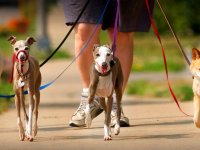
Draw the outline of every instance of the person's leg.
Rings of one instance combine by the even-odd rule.
[[[119,58],[122,68],[124,78],[123,89],[123,93],[126,87],[127,83],[131,70],[133,59],[133,33],[131,32],[118,32],[116,42],[116,51],[115,56]],[[113,38],[113,29],[108,29],[109,37],[111,41]]]
[[[92,51],[94,44],[98,44],[99,42],[99,33],[101,29],[101,27],[98,27],[98,28],[92,39],[84,51],[81,55],[76,61],[76,64],[78,68],[82,83],[83,88],[88,88],[89,86],[90,79],[89,72],[91,63],[93,58],[92,53]],[[74,32],[75,32],[75,55],[77,56],[80,52],[80,51],[84,46],[87,42],[93,31],[96,25],[94,24],[82,23],[78,23],[80,24],[76,25]]]
[[[133,59],[133,33],[131,32],[118,32],[116,42],[116,51],[115,56],[119,58],[122,68],[124,78],[123,89],[123,93],[124,93],[127,83],[131,70]],[[114,99],[113,103],[112,118],[112,125],[116,124],[115,123],[116,117],[116,108],[115,95],[113,95]],[[129,126],[129,120],[128,118],[124,116],[123,111],[122,109],[122,113],[120,121],[120,125],[123,126]],[[112,42],[113,38],[113,28],[109,28],[111,29],[108,29],[109,37]]]
[[[99,42],[99,33],[101,29],[101,27],[99,26],[92,39],[89,43],[87,47],[85,48],[84,52],[80,55],[76,61],[76,65],[78,68],[78,69],[81,79],[83,90],[81,97],[81,101],[80,105],[77,110],[72,117],[69,123],[70,126],[84,126],[85,124],[85,114],[84,110],[87,102],[88,90],[89,85],[90,81],[90,76],[89,74],[90,70],[90,66],[92,62],[93,57],[92,55],[92,51],[94,44],[98,44]],[[75,34],[75,55],[77,56],[80,52],[83,47],[84,47],[91,35],[94,30],[96,25],[94,24],[82,23],[78,23],[80,24],[77,24],[74,30]],[[92,111],[96,114],[94,114],[95,118],[99,113],[103,112],[97,103],[95,103],[95,111]]]

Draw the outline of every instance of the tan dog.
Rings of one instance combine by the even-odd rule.
[[[97,95],[100,99],[101,106],[102,106],[105,111],[104,133],[104,140],[111,140],[111,131],[110,127],[111,117],[111,113],[113,101],[113,92],[117,93],[116,94],[117,106],[117,122],[114,128],[114,135],[118,135],[120,131],[120,123],[119,123],[121,115],[121,104],[122,94],[123,76],[121,66],[119,61],[116,57],[112,61],[113,55],[111,48],[107,45],[100,46],[96,45],[95,46],[93,51],[94,61],[94,62],[91,67],[90,78],[89,95],[88,100],[88,104],[85,111],[86,115],[86,124],[89,128],[90,127],[92,120],[91,112],[93,107],[92,107],[95,95]],[[105,102],[105,98],[107,98],[107,105]]]
[[[31,56],[29,56],[30,46],[31,45],[35,42],[34,38],[30,37],[29,37],[25,40],[21,40],[17,41],[15,36],[11,36],[8,40],[10,41],[13,47],[14,51],[14,58],[15,62],[14,63],[13,78],[14,90],[16,95],[15,96],[15,103],[17,111],[17,122],[19,129],[19,134],[20,140],[24,140],[25,136],[31,142],[36,135],[37,133],[38,105],[39,107],[40,97],[40,93],[39,88],[41,84],[41,74],[39,69],[40,69],[38,61]],[[25,103],[24,90],[28,90],[29,102],[29,114],[27,115],[25,107]],[[26,131],[24,131],[24,130],[21,118],[20,109],[21,105],[22,106],[25,117]],[[35,115],[34,124],[32,123],[33,118],[33,111]],[[33,124],[33,128],[32,129],[32,124]]]
[[[193,76],[193,87],[194,99],[193,97],[194,105],[194,117],[193,119],[196,126],[196,127],[200,128],[200,51],[198,49],[194,48],[192,50],[192,60],[190,66],[190,70]]]

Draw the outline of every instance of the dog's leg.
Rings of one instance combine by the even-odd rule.
[[[117,109],[117,122],[114,127],[114,134],[117,135],[120,133],[120,125],[121,111],[121,105],[122,93],[122,89],[120,88],[115,90],[116,91],[116,95]]]
[[[28,120],[29,118],[28,123],[26,127],[26,134],[27,138],[29,141],[33,141],[32,130],[32,121],[34,106],[34,100],[32,92],[29,91],[29,113]]]
[[[88,100],[88,104],[86,106],[85,112],[86,118],[85,119],[85,123],[88,128],[90,128],[92,121],[91,110],[92,112],[91,107],[95,104],[93,103],[95,94],[91,93],[89,96]]]
[[[28,118],[25,106],[25,97],[23,93],[24,91],[24,87],[21,87],[20,96],[21,103],[24,114],[25,122],[26,125],[28,122]]]
[[[112,108],[113,100],[112,96],[109,96],[107,101],[107,105],[105,113],[105,117],[104,128],[104,140],[112,140],[111,135],[111,129],[110,125],[111,119],[111,112]]]
[[[91,80],[92,81],[89,87],[89,90],[88,103],[86,106],[85,113],[86,116],[85,121],[86,126],[89,127],[91,126],[92,120],[91,111],[94,111],[90,109],[94,104],[93,102],[94,100],[97,87],[99,79],[98,76],[97,76],[93,74],[92,73]]]
[[[37,127],[38,114],[38,109],[40,101],[40,91],[38,90],[35,94],[35,106],[34,113],[35,115],[33,128],[33,132],[34,138],[37,134],[38,125]]]
[[[15,98],[15,104],[17,112],[17,122],[19,129],[19,136],[21,141],[23,141],[25,137],[23,125],[21,120],[20,111],[20,93],[18,92],[14,92],[16,93]]]
[[[200,97],[198,95],[194,95],[194,116],[193,121],[194,119],[194,125],[195,123],[196,127],[200,128]]]

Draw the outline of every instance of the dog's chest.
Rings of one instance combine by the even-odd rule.
[[[112,72],[107,76],[101,76],[100,75],[99,80],[96,91],[96,95],[100,97],[106,97],[111,95],[113,88],[112,76]]]
[[[200,79],[198,78],[194,78],[193,83],[193,92],[197,94],[199,97],[200,95]]]

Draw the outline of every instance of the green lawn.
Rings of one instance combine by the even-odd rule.
[[[140,81],[129,82],[127,88],[126,93],[130,95],[133,95],[141,97],[155,97],[159,98],[163,97],[168,98],[172,98],[169,91],[166,81],[156,82],[155,81],[139,80]],[[191,83],[188,81],[175,81],[173,80],[170,82],[175,94],[179,100],[184,101],[188,101],[193,99],[192,83]]]

